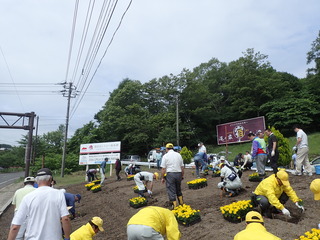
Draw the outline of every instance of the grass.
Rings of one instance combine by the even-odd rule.
[[[320,146],[320,133],[314,133],[309,135],[308,134],[309,154],[309,159],[311,160],[316,157],[320,155],[320,150],[319,152]],[[245,153],[245,151],[251,151],[251,141],[246,143],[232,144],[228,145],[228,150],[229,154],[228,156],[228,160],[231,161],[235,158],[238,153]],[[225,153],[226,149],[225,145],[220,145],[222,146],[207,146],[207,152],[210,153],[218,153],[224,151]],[[295,144],[296,142],[296,137],[290,137],[289,140],[289,145],[291,149]]]

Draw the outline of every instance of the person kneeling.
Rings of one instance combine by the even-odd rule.
[[[221,175],[221,181],[222,182],[218,183],[218,188],[219,188],[226,191],[227,192],[229,197],[232,197],[237,195],[238,194],[238,190],[241,188],[242,184],[241,180],[236,171],[234,168],[223,163],[219,165],[219,166],[221,170],[220,177]]]
[[[245,230],[243,230],[235,235],[234,240],[256,240],[257,238],[267,240],[281,240],[278,237],[268,232],[264,226],[264,221],[260,213],[253,211],[251,211],[246,214],[246,219],[245,217],[246,223],[247,225]]]
[[[103,232],[104,230],[102,226],[103,224],[103,220],[99,217],[94,217],[85,225],[84,225],[75,231],[70,235],[70,240],[92,240],[92,237],[98,233],[99,231]]]

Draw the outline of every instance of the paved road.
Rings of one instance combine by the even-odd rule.
[[[21,177],[24,177],[24,172],[16,172],[12,173],[0,173],[0,188],[2,188],[10,184],[15,182],[15,181]]]

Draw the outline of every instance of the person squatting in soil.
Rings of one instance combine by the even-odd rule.
[[[250,170],[253,164],[252,162],[252,158],[249,152],[250,151],[246,151],[246,152],[243,157],[244,161],[241,167],[242,170]]]
[[[281,240],[281,239],[274,235],[268,232],[264,226],[264,221],[260,213],[259,213],[255,211],[251,211],[246,214],[245,220],[246,222],[246,229],[241,231],[235,235],[234,240],[256,240],[257,238],[261,240]]]
[[[159,175],[157,172],[153,173],[143,171],[138,173],[134,176],[134,180],[138,188],[139,192],[140,193],[138,193],[140,197],[145,197],[144,194],[145,191],[147,191],[150,197],[152,197],[153,181],[154,179],[158,180],[159,176]],[[145,184],[144,183],[143,181],[145,181]],[[146,187],[145,185],[146,184]]]
[[[227,192],[228,195],[226,196],[232,197],[237,196],[242,186],[242,182],[239,176],[238,177],[237,169],[228,165],[224,163],[221,163],[219,166],[221,170],[220,174],[221,178],[221,182],[219,183],[218,184],[218,188],[219,188],[223,191]]]
[[[70,240],[92,240],[95,235],[100,231],[102,232],[104,231],[103,226],[103,220],[99,217],[93,217],[87,224],[82,226],[73,232],[70,236]]]
[[[98,180],[97,175],[96,175],[98,171],[97,169],[90,169],[86,172],[88,180],[89,183],[95,180],[95,179]]]
[[[76,217],[75,202],[76,202],[80,203],[81,197],[81,195],[79,194],[64,193],[65,197],[66,204],[68,207],[72,207],[69,210],[70,214],[72,215],[72,219],[74,219]]]
[[[121,179],[120,174],[120,170],[121,172],[122,168],[120,159],[116,159],[115,166],[116,173],[117,179],[117,181],[120,181]]]
[[[266,148],[266,144],[263,138],[263,133],[260,131],[258,131],[256,135],[256,137],[253,133],[249,133],[248,136],[248,137],[252,142],[252,159],[254,159],[256,161],[257,169],[259,176],[263,177],[266,175],[265,172],[265,167],[267,160]]]
[[[265,133],[268,137],[268,143],[267,150],[268,158],[270,161],[270,165],[273,170],[273,173],[277,173],[278,169],[278,165],[277,164],[279,156],[278,147],[278,142],[277,138],[269,128],[268,127],[265,131]]]
[[[181,234],[179,230],[177,221],[174,215],[171,210],[160,207],[150,206],[142,209],[137,213],[130,218],[127,225],[127,234],[128,240],[135,240],[156,239],[161,240],[165,239],[172,240],[180,240]]]
[[[284,204],[290,199],[300,209],[304,212],[304,207],[300,204],[300,200],[296,193],[292,188],[289,181],[289,177],[285,170],[280,170],[275,174],[273,174],[261,181],[255,190],[251,199],[254,206],[259,206],[261,209],[263,215],[267,217],[272,218],[272,213],[276,214],[282,212],[285,216],[291,217],[289,210],[285,208]]]
[[[167,153],[163,156],[161,165],[162,169],[162,183],[166,182],[166,186],[169,199],[170,203],[171,203],[173,208],[174,208],[178,205],[177,202],[176,198],[178,198],[178,201],[181,206],[184,203],[182,194],[181,189],[181,181],[183,180],[184,172],[184,166],[182,156],[178,153],[173,150],[173,145],[172,143],[168,143],[167,145],[166,143],[166,151]],[[166,178],[165,176],[166,173]]]

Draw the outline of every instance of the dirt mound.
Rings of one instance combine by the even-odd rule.
[[[222,197],[221,191],[216,187],[221,178],[215,177],[207,176],[208,186],[204,188],[196,190],[188,189],[186,182],[196,178],[193,174],[194,170],[186,169],[185,179],[182,184],[182,190],[184,197],[185,203],[196,209],[201,210],[201,217],[202,221],[189,227],[179,226],[182,235],[182,239],[189,240],[204,239],[233,239],[234,235],[245,228],[245,222],[235,224],[224,220],[220,211],[219,207],[230,203],[234,201],[245,200],[249,200],[251,193],[259,183],[248,181],[248,176],[253,171],[245,171],[242,177],[243,185],[243,191],[237,196],[232,198]],[[85,183],[66,187],[67,192],[76,193],[80,193],[82,197],[81,203],[76,205],[76,210],[80,216],[72,221],[73,231],[84,224],[93,216],[100,216],[105,222],[104,227],[106,231],[97,235],[94,239],[109,239],[113,240],[120,239],[126,239],[126,225],[130,217],[140,210],[129,207],[129,199],[136,196],[132,188],[135,184],[134,181],[116,181],[115,177],[107,179],[101,191],[96,193],[92,193],[84,188]],[[265,225],[268,231],[285,240],[292,240],[296,238],[317,225],[320,221],[319,215],[320,211],[320,202],[313,201],[313,196],[309,188],[310,183],[316,176],[311,177],[303,176],[294,176],[290,175],[290,181],[292,186],[297,193],[299,197],[303,199],[306,210],[303,214],[299,213],[295,205],[290,201],[285,205],[292,213],[293,219],[287,219],[282,215],[276,215],[274,219],[265,219]],[[148,200],[150,205],[165,207],[168,199],[165,186],[158,181],[154,184],[153,199]],[[2,230],[0,233],[0,239],[6,239],[6,238],[13,215],[13,208],[11,207],[0,219],[0,225]],[[156,170],[151,169],[152,172]]]

